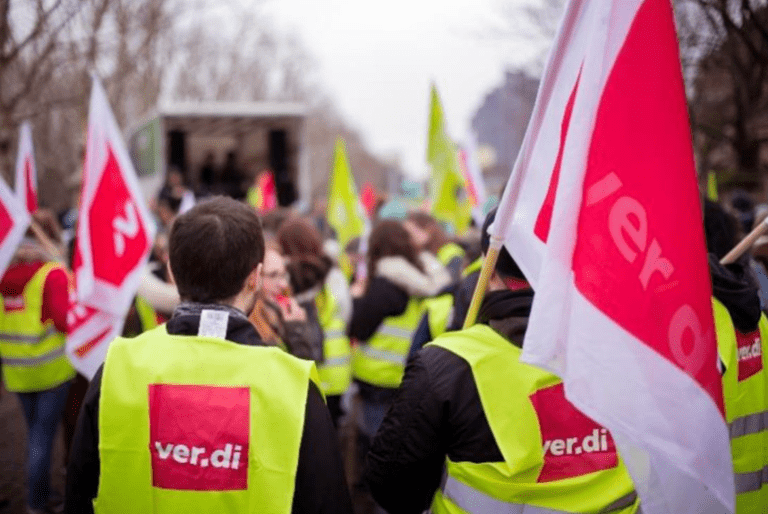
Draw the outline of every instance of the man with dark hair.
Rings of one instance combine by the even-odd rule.
[[[433,513],[562,512],[636,512],[639,502],[628,472],[618,456],[610,434],[567,402],[561,381],[553,375],[518,361],[534,294],[513,259],[504,248],[491,279],[488,292],[480,308],[477,325],[462,331],[443,334],[413,356],[408,365],[397,397],[383,421],[369,453],[366,478],[374,498],[386,511],[400,514],[419,513],[429,509]],[[492,210],[484,226],[485,233],[495,214]],[[487,253],[488,237],[484,233],[483,250]]]
[[[182,302],[168,323],[132,339],[118,339],[111,343],[104,365],[98,370],[88,390],[78,424],[67,473],[66,512],[153,512],[160,513],[197,512],[352,513],[334,428],[320,392],[313,363],[292,357],[278,348],[265,345],[245,315],[252,310],[261,282],[264,243],[260,223],[253,209],[231,199],[218,197],[198,205],[174,221],[169,240],[170,265]]]

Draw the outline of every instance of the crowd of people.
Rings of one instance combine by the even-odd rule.
[[[90,381],[75,373],[64,352],[71,283],[66,267],[30,231],[0,283],[4,312],[0,322],[0,348],[4,388],[18,396],[27,426],[27,513],[150,512],[439,513],[551,512],[640,512],[640,499],[613,445],[598,449],[613,454],[613,464],[594,471],[572,455],[553,472],[539,422],[543,415],[564,425],[585,417],[567,402],[558,377],[518,361],[535,292],[507,250],[500,254],[474,327],[461,330],[477,280],[495,212],[489,212],[484,224],[460,239],[450,237],[434,218],[421,210],[380,212],[364,242],[355,239],[342,248],[325,220],[279,207],[260,216],[249,204],[222,195],[186,200],[183,183],[172,173],[154,208],[160,229],[149,267],[125,325],[124,336],[112,342],[105,361]],[[717,260],[735,245],[746,226],[719,205],[708,201],[704,210],[727,419],[732,426],[768,411],[768,368],[762,366],[745,378],[739,367],[739,341],[748,337],[764,346],[768,332],[758,250],[725,267]],[[768,512],[768,482],[740,479],[768,469],[767,426],[731,432],[738,512]],[[63,418],[67,456],[66,491],[50,490],[51,455],[57,428]],[[41,210],[35,216],[52,241],[61,243],[54,217]]]

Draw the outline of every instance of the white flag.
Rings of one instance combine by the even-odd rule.
[[[689,124],[670,0],[571,0],[567,8],[541,84],[532,118],[493,227],[494,239],[502,239],[536,291],[522,359],[562,376],[569,401],[612,433],[640,495],[644,513],[733,512],[734,484],[710,301],[711,293]]]
[[[34,157],[31,126],[29,122],[23,122],[20,128],[18,151],[15,173],[15,187],[16,195],[29,212],[32,213],[36,211],[38,207],[37,186],[37,175]]]
[[[0,179],[0,277],[4,274],[25,234],[30,223],[30,216],[26,208],[14,193],[7,185],[4,180]]]

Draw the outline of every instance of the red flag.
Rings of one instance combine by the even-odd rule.
[[[37,176],[33,150],[31,126],[29,122],[23,122],[20,128],[19,142],[15,173],[15,189],[18,197],[29,212],[32,213],[36,211],[38,207],[37,188]]]
[[[369,219],[374,219],[374,213],[378,196],[375,190],[371,184],[368,181],[362,188],[360,201],[364,208]]]
[[[109,344],[112,340],[121,335],[124,322],[124,316],[119,316],[79,303],[74,292],[70,297],[70,303],[67,322],[68,326],[66,348],[68,358],[76,370],[90,380],[104,361]]]
[[[725,421],[710,298],[711,293],[688,117],[670,0],[573,0],[569,3],[543,79],[531,122],[499,210],[494,233],[498,234],[537,290],[522,358],[563,377],[567,398],[585,414],[611,431],[636,485],[645,513],[733,512],[734,486],[727,427]]]
[[[119,129],[110,109],[106,95],[98,80],[94,78],[89,114],[89,122],[77,238],[76,258],[74,265],[78,298],[81,303],[118,316],[125,315],[135,294],[154,239],[154,224],[141,196],[137,178]]]
[[[4,274],[25,234],[30,222],[30,216],[24,205],[16,195],[10,189],[2,179],[0,179],[0,277]]]
[[[265,213],[277,208],[277,194],[275,180],[273,172],[268,170],[260,174],[257,186],[260,192],[260,205],[256,206],[260,213]]]

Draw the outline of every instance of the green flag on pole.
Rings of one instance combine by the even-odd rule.
[[[365,227],[365,218],[358,197],[352,173],[347,159],[344,140],[340,137],[336,141],[332,174],[329,184],[328,200],[326,214],[329,225],[336,231],[339,244],[343,250],[351,240],[362,235]]]
[[[432,213],[436,219],[452,227],[456,233],[461,234],[468,228],[471,217],[471,201],[466,193],[465,179],[462,174],[458,157],[458,149],[448,136],[445,127],[442,105],[436,88],[433,84],[431,94],[430,118],[427,149],[427,160],[431,167],[430,188],[430,194],[432,202]]]

